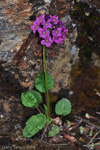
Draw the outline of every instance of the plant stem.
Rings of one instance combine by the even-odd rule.
[[[50,107],[49,96],[48,87],[47,74],[46,64],[45,53],[45,46],[43,44],[43,54],[44,68],[45,78],[46,92],[46,103],[48,110],[48,117],[50,117]]]
[[[39,108],[35,105],[35,106],[39,113],[42,113]]]
[[[39,106],[43,112],[43,114],[44,112],[46,116],[47,116],[44,109],[39,105]]]

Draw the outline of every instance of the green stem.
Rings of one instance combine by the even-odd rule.
[[[45,53],[45,46],[43,46],[43,55],[44,67],[45,77],[46,91],[46,102],[48,110],[48,117],[50,117],[50,107],[49,96],[48,87],[47,74],[46,64]]]
[[[39,106],[43,112],[43,114],[44,112],[46,116],[47,116],[44,109],[39,105]]]
[[[42,113],[39,108],[35,105],[35,106],[39,113]]]

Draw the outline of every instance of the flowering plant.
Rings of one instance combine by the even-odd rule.
[[[50,47],[53,42],[57,43],[58,44],[62,44],[64,39],[66,38],[66,33],[69,30],[65,29],[65,23],[60,21],[57,16],[54,16],[50,15],[44,16],[43,13],[40,17],[36,17],[36,19],[30,27],[33,32],[34,33],[38,32],[41,39],[41,43],[43,46],[43,56],[44,68],[44,72],[42,71],[38,74],[35,80],[35,85],[36,89],[42,93],[45,93],[46,91],[46,106],[45,104],[43,105],[44,109],[40,106],[41,101],[42,103],[42,98],[39,92],[35,91],[29,91],[25,93],[22,93],[21,96],[22,104],[27,107],[29,107],[36,108],[39,112],[41,114],[35,115],[30,117],[26,123],[26,125],[23,131],[24,138],[25,137],[30,137],[34,135],[41,129],[45,126],[46,122],[47,124],[51,124],[52,120],[51,118],[50,109],[49,94],[48,90],[52,88],[54,84],[54,82],[52,78],[47,72],[46,66],[45,51],[45,46],[48,47]],[[64,98],[57,102],[55,109],[56,114],[60,115],[64,115],[64,116],[70,113],[71,109],[71,105],[70,101],[65,98]],[[54,126],[49,133],[49,136],[53,137],[54,136],[59,133],[59,128],[58,126]],[[42,112],[43,110],[44,114]],[[55,133],[54,131],[55,129]]]
[[[50,47],[53,42],[57,43],[58,44],[62,44],[64,39],[66,38],[66,32],[68,32],[67,28],[66,30],[65,27],[65,23],[59,20],[57,16],[54,16],[50,15],[44,16],[43,13],[40,17],[36,17],[36,20],[32,23],[34,24],[30,27],[32,31],[33,29],[33,33],[36,33],[37,30],[39,34],[40,39],[41,37],[42,39],[41,44],[47,46],[45,47]]]

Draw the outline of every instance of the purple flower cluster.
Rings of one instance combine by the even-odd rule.
[[[39,37],[42,38],[41,44],[44,45],[46,45],[46,47],[50,47],[53,42],[60,44],[62,44],[64,39],[66,38],[66,32],[68,32],[67,28],[66,30],[65,27],[65,23],[59,20],[57,16],[54,16],[50,15],[44,16],[44,15],[43,13],[40,17],[36,17],[36,19],[33,23],[33,25],[31,25],[30,29],[33,30],[33,33],[36,33],[37,30],[39,33]]]

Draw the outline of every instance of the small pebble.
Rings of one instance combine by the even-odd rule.
[[[75,92],[71,91],[67,94],[71,95]]]
[[[18,123],[15,127],[15,129],[21,128],[21,127]]]
[[[77,25],[73,23],[72,22],[72,26],[75,27]]]
[[[25,55],[24,60],[24,61],[28,59],[27,58]]]
[[[51,0],[44,0],[45,2],[50,4],[51,2]]]
[[[1,115],[0,114],[0,118],[3,118],[5,116]]]

